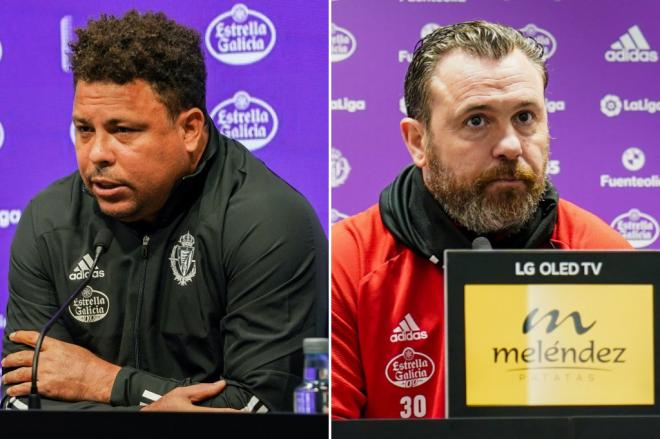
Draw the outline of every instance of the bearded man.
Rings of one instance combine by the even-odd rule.
[[[495,248],[617,249],[630,248],[628,242],[597,217],[561,198],[545,176],[550,144],[544,93],[548,80],[542,47],[510,27],[479,21],[441,27],[418,42],[405,81],[405,99],[408,116],[400,122],[402,136],[414,163],[381,192],[379,204],[336,225],[332,231],[332,405],[334,418],[442,418],[445,412],[443,253],[445,249],[466,249],[478,235],[487,237]],[[388,381],[386,370],[390,361],[409,347],[428,356],[435,365],[434,373],[421,386],[403,389]]]

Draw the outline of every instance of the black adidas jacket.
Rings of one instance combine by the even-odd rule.
[[[327,240],[314,212],[303,197],[275,175],[240,144],[219,134],[209,119],[210,137],[198,169],[178,183],[155,223],[149,226],[126,224],[103,215],[76,173],[54,183],[32,200],[22,216],[12,245],[3,356],[24,348],[9,341],[8,334],[16,330],[39,330],[89,271],[93,240],[100,229],[107,226],[115,237],[106,253],[102,256],[89,285],[49,333],[51,337],[81,345],[106,360],[122,367],[112,389],[111,406],[134,407],[151,402],[174,387],[225,378],[229,387],[205,405],[263,410],[291,411],[293,388],[299,383],[303,365],[302,338],[327,335]],[[42,399],[43,408],[104,409],[110,406],[89,402],[67,403]],[[23,408],[21,399],[6,398],[5,407]]]

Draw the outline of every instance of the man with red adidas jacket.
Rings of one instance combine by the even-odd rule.
[[[379,204],[334,226],[332,233],[332,412],[334,418],[443,418],[445,412],[443,250],[469,248],[476,236],[486,236],[496,248],[627,249],[630,244],[596,216],[562,199],[544,175],[548,159],[549,137],[544,98],[547,77],[542,48],[510,27],[483,22],[469,22],[439,28],[419,42],[405,80],[405,98],[408,116],[401,121],[401,133],[415,165],[404,170],[381,194]],[[415,387],[398,387],[399,378],[418,374],[421,367],[429,378],[415,381]],[[392,361],[407,355],[424,361]],[[410,365],[410,370],[401,370],[401,364]]]

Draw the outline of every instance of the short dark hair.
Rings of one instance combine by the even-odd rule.
[[[149,83],[166,108],[172,120],[182,111],[196,107],[206,112],[206,69],[200,45],[200,34],[193,29],[183,26],[168,18],[162,13],[141,13],[132,9],[120,18],[110,15],[103,14],[96,20],[89,20],[86,28],[76,29],[77,40],[71,44],[74,87],[80,80],[88,82],[101,81],[109,81],[121,85],[139,79]]]
[[[417,42],[415,47],[412,61],[407,71],[404,88],[406,110],[409,117],[419,120],[428,126],[431,114],[429,106],[429,81],[440,58],[445,54],[454,49],[460,49],[472,55],[494,59],[500,59],[509,54],[516,48],[522,51],[539,69],[542,75],[545,89],[548,82],[548,73],[543,57],[544,51],[542,46],[532,39],[524,36],[519,31],[508,26],[482,21],[470,21],[438,28]]]

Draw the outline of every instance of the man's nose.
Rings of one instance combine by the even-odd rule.
[[[513,126],[508,126],[505,130],[493,149],[493,156],[499,159],[506,160],[515,160],[522,155],[522,143],[519,135]]]
[[[111,145],[109,136],[97,132],[91,142],[89,153],[89,160],[96,165],[102,167],[111,165],[115,162],[115,157]]]

